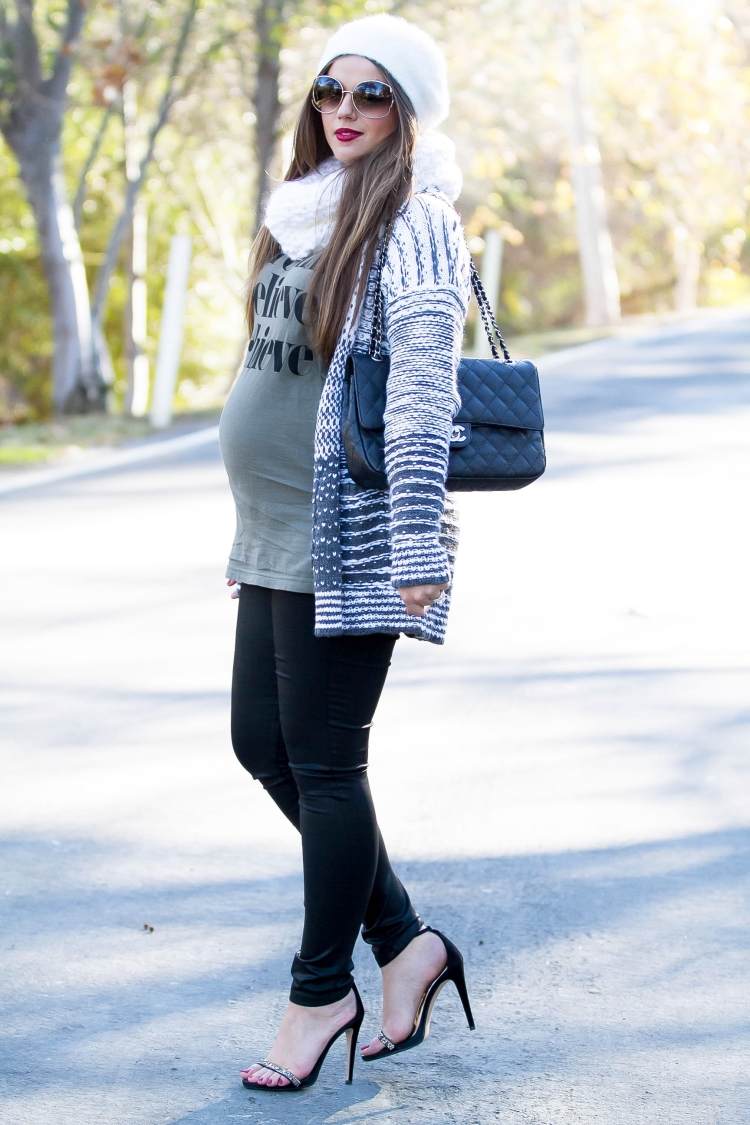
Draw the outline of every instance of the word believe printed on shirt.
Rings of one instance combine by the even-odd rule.
[[[308,327],[303,318],[304,309],[316,254],[309,255],[303,259],[295,260],[282,253],[264,266],[253,289],[254,326],[244,366],[255,370],[303,376],[319,370],[320,365],[309,343]]]

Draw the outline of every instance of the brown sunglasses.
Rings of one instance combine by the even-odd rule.
[[[364,116],[374,118],[387,116],[395,100],[392,88],[389,84],[376,80],[365,81],[357,84],[353,91],[346,91],[338,80],[328,75],[318,75],[313,82],[311,93],[312,104],[320,113],[332,113],[338,109],[346,93],[351,93],[354,106]]]

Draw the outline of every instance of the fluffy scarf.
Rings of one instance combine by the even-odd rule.
[[[336,212],[342,189],[346,165],[332,155],[324,160],[317,168],[297,180],[281,181],[268,197],[263,220],[285,253],[295,260],[300,259],[327,243],[335,224]],[[418,135],[415,151],[413,182],[413,191],[430,189],[439,191],[452,203],[459,197],[463,181],[462,172],[455,159],[455,146],[450,138],[436,130],[425,130]]]

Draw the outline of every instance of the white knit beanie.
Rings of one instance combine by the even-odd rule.
[[[319,72],[337,56],[351,54],[364,56],[386,68],[403,88],[413,105],[420,128],[434,128],[448,117],[449,109],[449,92],[445,60],[441,49],[430,35],[414,24],[401,17],[381,13],[346,22],[328,40],[317,64]]]

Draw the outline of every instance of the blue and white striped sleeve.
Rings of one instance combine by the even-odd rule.
[[[447,552],[438,538],[444,505],[452,420],[461,405],[456,380],[471,289],[470,259],[459,214],[446,199],[423,191],[415,195],[393,225],[382,273],[384,323],[390,351],[390,363],[384,416],[385,466],[389,483],[392,580],[394,587],[451,582]]]

